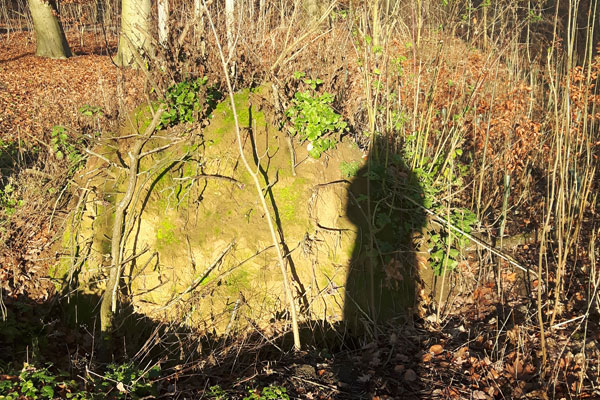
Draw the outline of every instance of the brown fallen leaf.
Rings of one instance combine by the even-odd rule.
[[[417,375],[415,371],[411,369],[407,369],[405,373],[403,378],[405,382],[413,382],[417,380]]]
[[[401,364],[399,364],[394,367],[394,371],[399,374],[402,374],[404,372],[405,368],[405,366]]]
[[[435,344],[430,347],[429,352],[435,354],[433,355],[438,355],[442,353],[444,350],[443,346],[439,344]]]
[[[455,354],[455,358],[461,358],[463,359],[467,357],[469,352],[468,351],[468,347],[464,346],[463,345]]]
[[[491,398],[484,392],[480,390],[475,390],[472,394],[472,398],[476,400],[487,400]]]

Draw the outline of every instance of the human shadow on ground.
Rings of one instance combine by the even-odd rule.
[[[357,173],[350,186],[347,214],[358,230],[358,235],[345,286],[344,321],[355,334],[367,333],[375,338],[379,333],[379,328],[395,321],[409,321],[415,301],[415,282],[417,266],[417,256],[414,242],[427,222],[422,206],[424,194],[418,179],[408,166],[401,148],[391,138],[379,137],[371,147],[366,164]]]
[[[426,217],[422,207],[424,194],[418,178],[411,170],[401,143],[396,138],[379,135],[370,147],[367,161],[351,181],[348,192],[347,215],[354,224],[358,233],[346,279],[343,312],[343,324],[350,342],[349,347],[362,348],[362,357],[354,362],[357,369],[364,369],[364,363],[372,364],[373,371],[384,365],[377,355],[377,344],[381,337],[400,330],[412,322],[416,296],[418,264],[415,241],[421,234],[426,222]],[[415,391],[401,393],[406,398],[419,398],[414,394],[420,386],[419,377],[413,372],[406,372]],[[338,378],[343,382],[348,376],[342,372]],[[397,390],[403,390],[407,385],[400,385]],[[415,344],[407,342],[403,346],[410,346]],[[410,371],[410,366],[406,366],[406,371]],[[415,353],[420,351],[417,346]],[[402,373],[398,378],[403,379]]]

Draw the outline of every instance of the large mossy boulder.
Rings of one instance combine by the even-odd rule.
[[[231,107],[227,101],[217,106],[207,127],[166,150],[149,155],[141,161],[138,190],[130,209],[125,231],[123,290],[128,291],[138,312],[160,319],[176,320],[194,328],[207,328],[220,334],[251,322],[260,325],[281,317],[286,305],[281,275],[267,223],[254,186],[240,159]],[[263,192],[273,214],[286,257],[288,273],[293,282],[294,295],[304,318],[334,323],[349,317],[347,303],[352,302],[360,312],[368,313],[368,280],[365,274],[354,275],[353,282],[347,282],[353,269],[362,268],[361,248],[369,241],[363,213],[356,201],[365,194],[365,185],[355,176],[364,165],[363,154],[351,140],[338,143],[336,149],[316,160],[308,156],[305,146],[296,144],[296,175],[292,175],[290,152],[285,135],[270,123],[263,113],[249,106],[249,91],[235,94],[239,120],[243,126],[244,150],[256,167],[264,186]],[[111,223],[115,204],[122,195],[126,171],[108,167],[106,162],[98,158],[90,161],[80,180],[88,189],[76,212],[78,222],[67,232],[65,244],[72,256],[61,269],[63,274],[73,275],[73,268],[79,268],[79,282],[90,291],[102,292],[102,280],[109,264]],[[122,164],[128,148],[124,140],[96,151],[117,165]],[[144,150],[158,149],[174,138],[175,133],[168,130],[160,133]],[[150,117],[148,109],[135,114],[133,126],[144,125]],[[351,300],[347,295],[345,287],[352,287]],[[376,274],[374,278],[383,283],[383,278]]]

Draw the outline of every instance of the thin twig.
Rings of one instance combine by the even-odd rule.
[[[297,315],[295,303],[290,287],[286,269],[286,265],[284,261],[281,247],[274,227],[270,209],[267,205],[262,191],[262,187],[257,174],[253,170],[248,161],[244,152],[240,126],[231,82],[224,54],[211,16],[206,5],[206,1],[202,2],[213,33],[216,43],[222,66],[227,87],[235,124],[235,128],[239,154],[246,169],[252,178],[265,215],[268,226],[271,234],[271,238],[276,249],[283,280],[284,291],[288,300],[290,313],[292,320],[292,327],[294,339],[294,347],[297,352],[301,347]]]
[[[176,297],[168,302],[167,304],[157,310],[158,312],[170,307],[174,303],[180,300],[187,294],[195,290],[208,276],[221,262],[227,254],[232,249],[235,244],[235,240],[233,240],[219,255],[213,263],[197,278],[188,286],[189,287]]]
[[[464,236],[473,242],[482,247],[516,267],[527,273],[531,273],[533,276],[538,277],[538,274],[529,268],[522,265],[519,262],[509,255],[497,249],[493,246],[477,238],[454,225],[445,219],[440,217],[433,211],[419,204],[408,196],[404,198],[423,210],[428,214],[434,218],[436,222],[448,227]]]

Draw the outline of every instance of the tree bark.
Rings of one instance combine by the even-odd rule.
[[[151,3],[150,0],[122,0],[121,31],[116,59],[116,63],[121,66],[129,66],[133,64],[135,59],[134,52],[138,52],[142,55],[145,53],[150,53],[152,49],[149,37]]]
[[[234,0],[226,0],[225,3],[226,30],[227,41],[228,57],[228,61],[230,61],[232,57],[234,48],[234,34],[233,30],[234,20]]]
[[[168,20],[169,12],[169,0],[158,0],[158,28],[159,42],[161,46],[165,47],[167,44],[169,32]]]
[[[29,5],[36,35],[36,56],[60,59],[70,57],[72,53],[67,42],[63,28],[56,14],[56,8],[53,0],[48,1],[38,0],[29,0]]]

